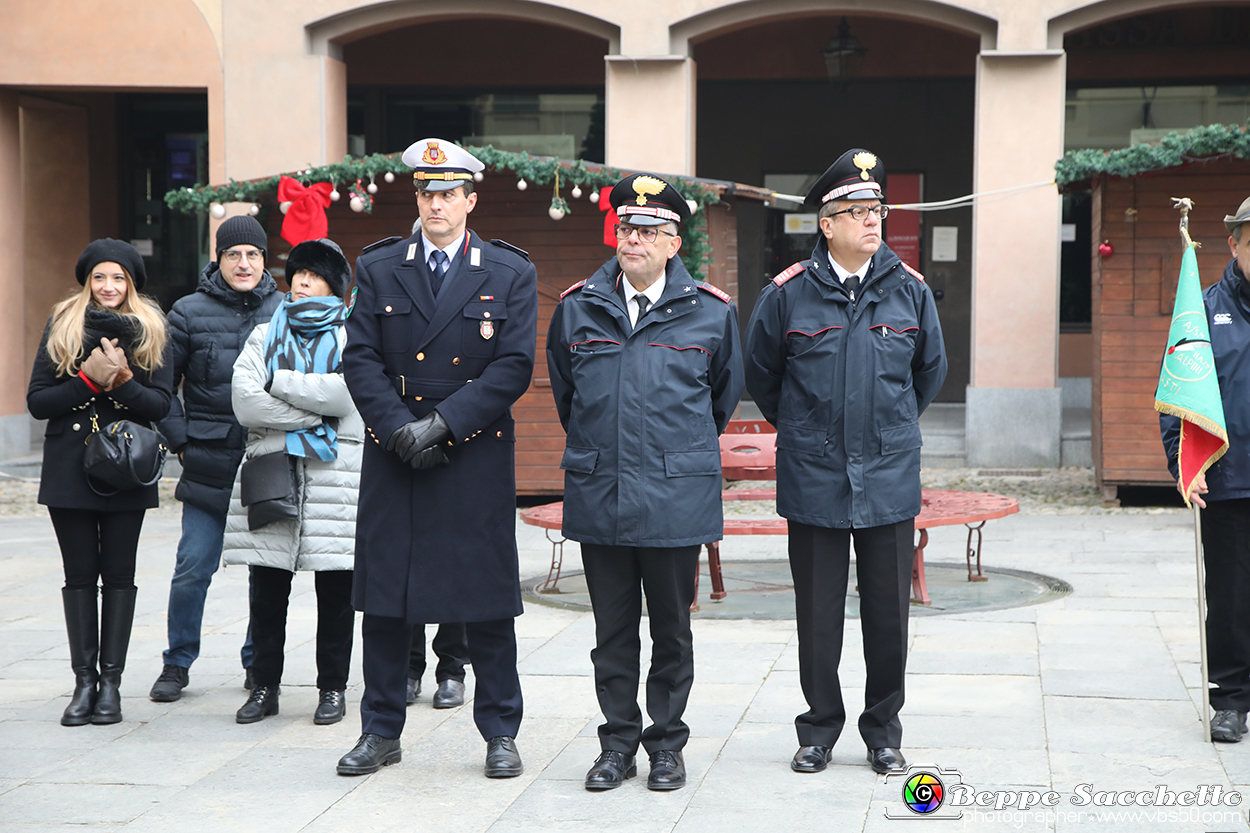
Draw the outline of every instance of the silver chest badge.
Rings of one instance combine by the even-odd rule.
[[[494,334],[494,322],[487,320],[480,321],[480,333],[483,339],[487,339],[488,340],[492,338]]]

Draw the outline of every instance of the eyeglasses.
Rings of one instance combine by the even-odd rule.
[[[260,249],[254,249],[244,252],[236,250],[227,250],[220,253],[220,260],[232,264],[237,264],[245,254],[249,262],[256,263],[263,262],[264,254]]]
[[[827,215],[831,217],[846,213],[850,213],[853,220],[857,222],[861,222],[871,213],[876,215],[878,219],[884,220],[890,211],[887,205],[878,205],[870,208],[863,206],[855,206],[841,211],[837,211]]]
[[[615,227],[615,235],[618,239],[623,241],[629,239],[632,233],[637,233],[640,240],[649,243],[655,242],[659,234],[664,234],[673,237],[677,237],[677,235],[654,227],[648,227],[626,226],[618,223]]]

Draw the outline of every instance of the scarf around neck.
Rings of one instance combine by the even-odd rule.
[[[83,324],[83,343],[80,361],[86,358],[94,348],[99,346],[101,338],[118,339],[118,347],[123,350],[130,361],[134,360],[133,347],[141,339],[141,325],[136,317],[122,314],[100,306],[92,302],[86,307]]]
[[[342,300],[333,296],[295,300],[289,293],[272,316],[264,343],[264,355],[269,380],[279,368],[309,374],[342,373],[338,333],[346,318],[346,308]],[[289,455],[306,458],[314,456],[323,461],[334,461],[338,455],[337,434],[331,419],[323,417],[322,423],[312,428],[286,432],[286,450]]]

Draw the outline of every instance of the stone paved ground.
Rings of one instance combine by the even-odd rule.
[[[314,726],[314,595],[307,575],[294,584],[281,714],[250,726],[235,725],[232,715],[245,699],[237,653],[246,624],[246,571],[233,567],[219,572],[210,591],[203,650],[184,698],[175,704],[150,703],[145,694],[160,669],[166,593],[179,529],[177,504],[149,513],[139,554],[139,607],[123,691],[124,723],[64,729],[56,722],[72,687],[59,600],[60,564],[50,524],[30,503],[30,484],[0,484],[0,633],[0,831],[430,831],[709,831],[817,828],[840,831],[906,830],[901,783],[871,773],[854,726],[842,735],[828,772],[794,775],[786,766],[796,746],[791,720],[802,707],[792,621],[696,621],[696,680],[688,713],[690,786],[671,794],[649,793],[639,778],[606,795],[586,793],[579,782],[597,753],[597,712],[588,657],[593,635],[591,615],[530,604],[517,622],[527,715],[518,742],[527,770],[515,781],[488,781],[480,775],[484,745],[473,727],[470,707],[434,712],[426,695],[408,711],[403,763],[362,779],[335,776],[334,763],[358,736],[359,648],[353,668],[348,720],[336,726]],[[1183,510],[1102,510],[1091,493],[1089,505],[1024,501],[1027,511],[986,526],[985,564],[1045,573],[1070,582],[1072,595],[1043,605],[988,613],[913,618],[903,750],[911,761],[957,772],[979,791],[1059,792],[1057,808],[1004,815],[979,807],[941,830],[1247,831],[1241,807],[1078,807],[1068,801],[1075,791],[1191,791],[1207,785],[1250,793],[1250,744],[1214,746],[1203,742],[1197,702],[1199,678],[1191,518]],[[849,621],[842,676],[851,710],[862,697],[863,673],[858,619]],[[784,559],[784,538],[739,538],[723,544],[729,573],[735,560]],[[523,577],[545,572],[551,551],[541,532],[518,524]],[[928,550],[930,561],[957,561],[963,549],[962,529],[936,529]],[[576,545],[569,544],[565,566],[579,569]]]

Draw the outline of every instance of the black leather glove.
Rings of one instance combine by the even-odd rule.
[[[449,465],[449,460],[442,446],[434,446],[415,453],[409,462],[413,469],[419,471]]]
[[[426,417],[404,424],[394,432],[388,440],[386,449],[395,453],[406,463],[412,463],[417,453],[425,450],[451,437],[451,430],[438,412],[434,411]]]

